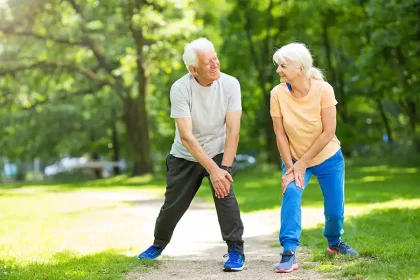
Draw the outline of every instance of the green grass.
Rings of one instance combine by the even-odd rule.
[[[124,275],[137,267],[142,271],[151,266],[157,265],[151,261],[140,261],[126,255],[116,250],[110,250],[93,254],[83,255],[77,254],[71,251],[62,251],[53,255],[50,260],[46,262],[42,262],[35,260],[24,263],[17,259],[9,259],[5,261],[0,261],[0,279],[81,279],[120,279]]]
[[[122,279],[130,270],[143,271],[156,265],[154,262],[138,261],[135,256],[149,244],[142,243],[141,228],[141,218],[148,213],[136,213],[134,203],[124,201],[124,199],[113,198],[113,194],[128,197],[137,190],[161,196],[163,192],[162,186],[156,188],[155,183],[150,176],[139,178],[128,178],[122,176],[114,179],[79,183],[44,183],[28,185],[15,184],[0,187],[0,279]],[[105,190],[107,197],[101,197]]]
[[[147,176],[136,178],[120,176],[111,179],[82,182],[48,182],[33,184],[11,184],[0,186],[0,279],[122,279],[130,270],[143,271],[157,265],[152,262],[137,261],[135,257],[147,245],[141,235],[142,218],[149,214],[136,212],[135,202],[125,199],[135,192],[146,192],[153,196],[163,196],[165,184],[163,175],[157,177]],[[344,239],[359,251],[361,258],[353,259],[339,257],[331,258],[325,255],[326,242],[322,234],[322,225],[303,223],[302,243],[314,252],[310,268],[324,272],[336,279],[420,279],[420,229],[420,190],[418,186],[419,170],[415,168],[396,168],[380,165],[362,167],[348,166],[346,176],[346,218]],[[270,210],[278,211],[281,201],[281,173],[266,166],[257,170],[241,170],[235,178],[234,189],[243,213]],[[313,179],[305,191],[303,199],[303,211],[314,211],[322,219],[323,199],[317,182]],[[197,196],[208,200],[213,199],[206,179]],[[97,199],[106,192],[109,197]]]
[[[420,205],[419,170],[415,168],[396,168],[381,165],[370,167],[347,167],[346,182],[346,215],[344,240],[358,251],[361,256],[357,259],[340,256],[332,257],[326,254],[326,241],[322,234],[323,224],[317,225],[302,223],[303,231],[301,241],[302,245],[307,246],[313,251],[315,265],[310,268],[326,273],[335,279],[420,279]],[[256,211],[278,207],[281,201],[278,195],[280,178],[279,172],[270,177],[270,173],[260,172],[256,174],[250,171],[237,180],[236,194],[241,202],[240,207],[246,211]],[[303,208],[310,209],[322,215],[323,202],[322,195],[316,180],[312,179],[303,196]],[[259,189],[254,188],[259,183],[264,186]]]
[[[314,253],[313,261],[319,262],[318,270],[329,273],[334,278],[344,277],[351,279],[420,279],[420,248],[419,244],[420,236],[420,207],[417,203],[417,208],[395,208],[374,210],[365,215],[348,219],[345,226],[345,234],[347,243],[358,250],[360,257],[356,259],[340,256],[330,256],[325,253],[326,245],[322,233],[322,227],[303,231],[302,238],[302,244],[311,247]]]

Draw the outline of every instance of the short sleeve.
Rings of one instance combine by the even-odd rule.
[[[338,103],[335,97],[333,88],[332,87],[330,84],[326,83],[321,92],[321,108],[325,108],[334,106]]]
[[[171,113],[171,118],[189,118],[191,117],[191,113],[189,103],[189,101],[187,97],[189,95],[183,93],[178,87],[174,86],[172,86],[170,91]]]
[[[227,112],[233,112],[242,110],[241,99],[241,90],[239,81],[236,79],[234,79],[234,81],[231,87],[228,100],[228,105]]]
[[[271,94],[270,101],[270,115],[273,117],[282,117],[282,115],[280,105],[278,98],[277,91],[274,89],[273,89],[270,94]]]

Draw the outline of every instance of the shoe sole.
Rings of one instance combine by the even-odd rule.
[[[236,272],[241,271],[246,267],[244,266],[243,266],[239,268],[232,268],[228,266],[224,268],[223,271],[228,272]]]
[[[291,268],[287,270],[282,268],[282,269],[274,271],[277,273],[289,273],[294,271],[298,269],[299,268],[298,264],[293,264],[292,268]]]
[[[358,256],[358,252],[357,254],[353,254],[349,253],[345,254],[341,253],[338,251],[331,249],[328,246],[327,250],[327,253],[334,254],[332,255],[336,255],[341,254],[339,255],[353,256],[357,257]]]
[[[327,248],[327,252],[331,254],[340,254],[339,251],[334,250],[329,248],[328,246]]]
[[[154,260],[160,257],[161,255],[158,256],[153,258],[141,257],[137,257],[138,260]]]

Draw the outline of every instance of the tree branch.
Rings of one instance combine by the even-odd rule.
[[[148,5],[153,7],[153,9],[159,12],[163,12],[164,8],[158,4],[154,2],[156,2],[157,1],[146,0],[141,2],[145,3],[149,4]]]
[[[264,47],[265,51],[264,55],[265,54],[269,54],[273,52],[273,36],[270,35],[270,30],[273,23],[273,19],[272,10],[274,6],[274,4],[273,0],[270,0],[269,5],[266,12],[268,17],[266,29],[266,38]],[[268,80],[269,82],[273,81],[276,73],[275,71],[272,71],[272,68],[267,66],[269,65],[268,63],[265,69],[268,73],[264,73],[269,77]]]
[[[72,46],[87,46],[86,43],[82,42],[72,41],[66,39],[56,38],[49,36],[45,36],[29,31],[16,31],[11,28],[0,28],[0,31],[5,35],[10,36],[14,36],[31,37],[37,39],[46,41],[49,40],[59,44],[66,44]]]
[[[101,85],[109,85],[114,87],[116,81],[118,85],[120,83],[115,80],[110,81],[110,80],[102,78],[102,77],[90,69],[74,65],[69,64],[65,64],[52,62],[41,61],[37,62],[31,64],[18,66],[12,69],[2,69],[0,66],[0,77],[8,74],[12,75],[18,72],[36,69],[49,70],[47,69],[60,70],[68,70],[76,72],[84,75],[93,81],[97,82]],[[116,88],[116,92],[121,99],[125,99],[123,92],[121,92]]]
[[[81,7],[74,1],[76,0],[68,0],[71,5],[76,12],[80,15],[83,20],[84,18],[83,13]]]
[[[38,69],[48,70],[49,69],[64,69],[69,70],[80,73],[84,75],[90,79],[99,82],[105,82],[109,84],[111,83],[104,80],[96,73],[87,68],[82,67],[75,65],[44,61],[40,61],[31,64],[23,65],[18,66],[10,69],[5,69],[2,67],[0,67],[0,76],[4,76],[8,74],[12,75],[18,72],[29,70]]]
[[[118,67],[118,64],[114,63],[109,63],[106,58],[101,52],[99,49],[97,42],[92,39],[88,36],[84,34],[83,39],[84,45],[88,46],[92,51],[97,59],[100,65],[108,71],[110,72],[114,70],[114,69]],[[68,1],[77,14],[79,14],[83,21],[85,20],[82,9],[81,8],[75,1],[76,0],[68,0]],[[84,33],[88,33],[86,30],[84,25],[82,25],[82,30]]]
[[[46,100],[39,101],[32,103],[29,107],[25,107],[21,104],[17,104],[19,105],[25,110],[32,110],[39,106],[43,105],[50,102],[66,100],[67,99],[76,96],[81,96],[94,93],[100,90],[103,86],[107,85],[107,83],[105,82],[101,82],[95,86],[88,88],[72,92],[64,92],[62,93],[58,92],[58,96],[51,98],[51,96],[47,96]],[[11,105],[10,102],[2,102],[0,105],[3,108]],[[19,103],[15,101],[14,101],[13,103]]]
[[[246,3],[241,3],[244,2],[240,0],[239,2],[238,0],[238,4],[244,4],[245,6],[244,17],[245,15],[245,30],[247,37],[248,42],[250,51],[256,66],[258,72],[260,72],[261,67],[260,66],[260,59],[257,54],[252,37],[251,28],[251,21],[248,10],[248,7],[246,7]]]
[[[272,38],[270,35],[270,30],[272,25],[273,19],[272,13],[271,13],[273,6],[273,0],[270,0],[269,5],[266,12],[268,20],[267,18],[266,32],[266,36],[264,44],[264,54],[268,54],[270,53],[270,49],[269,49],[272,42]]]

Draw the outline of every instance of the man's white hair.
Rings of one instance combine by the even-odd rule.
[[[202,37],[191,42],[185,46],[183,56],[182,56],[184,63],[189,71],[189,66],[198,66],[197,56],[197,52],[201,52],[211,50],[215,50],[213,44],[206,38]]]

